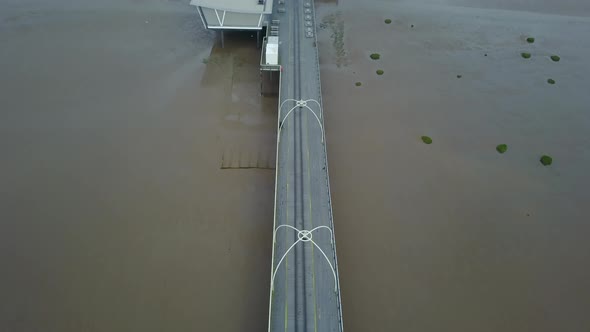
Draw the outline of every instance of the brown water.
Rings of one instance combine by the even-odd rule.
[[[213,48],[215,36],[204,31],[195,10],[184,1],[146,1],[75,2],[5,1],[0,5],[0,299],[0,331],[260,331],[266,327],[271,242],[274,177],[273,170],[221,170],[222,158],[239,164],[264,163],[270,150],[274,153],[276,99],[258,97],[258,51],[249,35],[228,36],[226,49]]]
[[[144,0],[66,1],[3,0],[0,9],[0,331],[261,331],[266,329],[274,172],[264,169],[220,169],[273,165],[276,99],[258,97],[258,53],[249,35],[229,35],[224,51],[215,46],[215,36],[204,31],[195,11],[184,1]],[[462,0],[362,1],[328,1],[319,14],[328,17],[320,41],[326,122],[346,331],[590,331],[590,257],[588,195],[590,152],[587,84],[590,28],[586,1],[499,1],[484,3],[503,12],[480,8],[483,2]],[[545,152],[555,157],[552,167],[541,167],[537,157]],[[493,147],[507,142],[510,151],[498,156]],[[435,144],[424,146],[418,136],[431,135]],[[530,50],[534,57],[525,63],[518,53]],[[546,58],[555,52],[563,57],[557,65]],[[366,57],[374,51],[383,54],[380,63]],[[530,34],[538,39],[533,46],[523,41]],[[549,76],[557,80],[555,87],[544,83]],[[385,69],[385,75],[377,77],[374,70]],[[386,17],[394,21],[389,27],[382,23]]]
[[[327,135],[345,326],[348,331],[590,331],[590,282],[590,217],[588,192],[590,160],[590,98],[587,92],[590,50],[590,18],[557,16],[519,11],[453,7],[442,1],[421,1],[345,1],[320,7],[324,29],[319,33]],[[550,13],[558,2],[546,6],[544,1],[514,2],[514,10],[534,3],[535,11]],[[545,168],[538,162],[542,153],[554,156],[554,165]],[[507,143],[510,149],[502,156],[495,151],[496,144]],[[435,143],[426,146],[419,138],[423,135],[431,136]],[[506,2],[490,1],[486,6],[505,8]],[[533,53],[528,61],[519,56],[523,50]],[[558,53],[562,60],[555,64],[548,57]],[[370,53],[381,53],[380,61],[370,60]],[[528,35],[537,38],[533,46],[526,43]],[[545,82],[550,77],[558,82],[552,86]],[[376,69],[384,69],[384,75],[377,76]],[[586,2],[579,1],[580,8],[587,8]],[[390,25],[383,23],[386,18],[393,19]]]

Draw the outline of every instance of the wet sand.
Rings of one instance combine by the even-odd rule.
[[[470,1],[470,7],[454,6],[468,1],[374,1],[339,1],[338,5],[322,5],[320,10],[323,30],[319,32],[327,135],[346,330],[355,331],[552,331],[556,330],[587,331],[590,327],[590,264],[588,191],[590,160],[590,97],[586,90],[589,73],[590,42],[584,37],[590,33],[587,3],[579,1],[578,16],[549,15],[557,5],[541,1],[495,2],[485,5],[501,9],[476,8],[479,3]],[[554,156],[554,164],[546,168],[538,162],[542,153]],[[495,151],[496,144],[507,143],[510,149],[502,156]],[[431,136],[435,143],[426,146],[419,138],[423,135]],[[378,62],[368,58],[373,51],[382,54]],[[520,58],[521,51],[533,53],[530,60]],[[562,56],[557,64],[549,59],[551,53]],[[535,36],[535,44],[528,45],[525,38]],[[521,11],[531,4],[536,12]],[[547,78],[554,78],[558,84],[548,85]],[[376,76],[375,70],[384,69],[384,75]]]
[[[215,36],[204,30],[196,12],[186,1],[78,1],[4,1],[0,6],[0,154],[0,331],[259,331],[266,328],[270,257],[274,172],[270,170],[221,170],[223,156],[235,152],[246,164],[274,149],[276,99],[258,97],[258,70],[259,52],[248,36],[228,37],[226,50],[214,45]]]

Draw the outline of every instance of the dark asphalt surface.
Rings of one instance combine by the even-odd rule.
[[[313,0],[294,0],[287,1],[285,5],[275,4],[275,11],[284,6],[285,13],[274,13],[274,19],[280,20],[280,44],[279,51],[282,67],[279,126],[281,126],[278,143],[275,225],[275,240],[273,256],[273,276],[269,314],[269,331],[342,331],[342,323],[335,243],[333,239],[333,227],[327,161],[324,139],[318,56],[315,35],[315,18]],[[312,22],[313,37],[305,36],[309,26],[308,22]],[[298,107],[295,100],[307,100],[305,104]]]

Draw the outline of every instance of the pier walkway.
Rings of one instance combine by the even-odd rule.
[[[276,177],[273,243],[269,316],[269,331],[343,331],[340,291],[329,180],[316,33],[314,6],[313,0],[275,0],[272,18],[274,24],[278,25],[280,74]]]

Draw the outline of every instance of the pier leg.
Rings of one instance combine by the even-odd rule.
[[[261,33],[259,29],[257,32],[257,48],[260,49],[260,39]]]
[[[222,30],[220,30],[221,40],[221,47],[224,48],[224,31]]]

